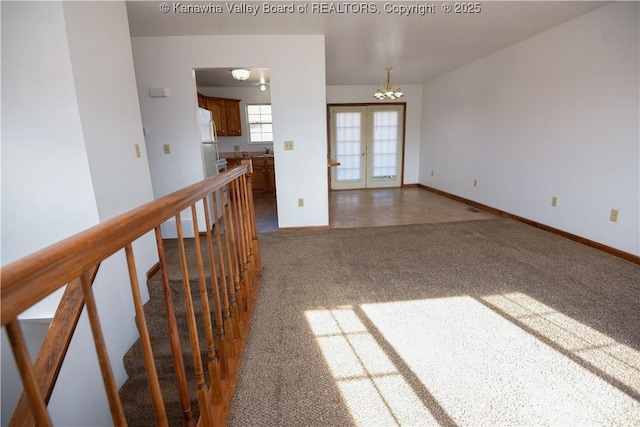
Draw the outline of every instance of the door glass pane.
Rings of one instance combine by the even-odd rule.
[[[336,151],[335,156],[340,165],[336,170],[336,181],[342,181],[359,180],[361,175],[360,170],[361,142],[361,124],[362,118],[360,112],[337,112],[335,116],[336,123],[335,140]]]
[[[370,155],[372,155],[372,175],[374,179],[395,179],[397,174],[397,146],[399,119],[399,113],[396,111],[377,111],[373,113],[373,128],[372,149]]]

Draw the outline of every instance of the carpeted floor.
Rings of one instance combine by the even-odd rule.
[[[464,425],[640,425],[640,266],[506,218],[481,221],[318,231],[288,231],[259,235],[264,272],[261,289],[230,417],[229,426]]]

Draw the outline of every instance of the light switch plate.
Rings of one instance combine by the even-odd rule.
[[[284,141],[284,149],[287,150],[294,150],[294,142],[292,141]]]

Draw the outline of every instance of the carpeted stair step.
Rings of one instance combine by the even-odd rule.
[[[163,291],[158,294],[151,292],[151,286],[162,287],[161,282],[152,279],[149,284],[152,297],[144,306],[146,323],[148,328],[156,366],[170,425],[182,425],[183,417],[177,393],[177,387],[173,367],[173,356],[170,344]],[[153,425],[153,411],[151,403],[141,343],[138,339],[125,355],[123,359],[124,366],[129,378],[121,388],[120,393],[128,423],[132,426],[140,426]],[[197,412],[197,402],[195,398],[196,385],[193,360],[188,329],[187,309],[184,300],[184,291],[181,280],[170,280],[183,361],[190,393],[193,398],[192,411]],[[208,360],[207,342],[204,330],[203,310],[198,287],[192,286],[192,298],[198,333],[203,367],[207,384],[208,380],[207,364]],[[215,319],[215,315],[211,315],[214,338],[217,339]],[[212,304],[212,299],[210,294],[210,304]]]
[[[120,394],[129,427],[150,427],[155,425],[153,406],[151,402],[146,376],[140,376],[129,379],[120,390]],[[164,380],[160,382],[164,404],[170,426],[184,426],[184,419],[177,388],[173,372],[169,376],[165,376]],[[199,412],[195,393],[191,393],[193,397],[191,401],[191,408],[194,419],[197,419]],[[187,383],[190,390],[195,390],[196,384],[195,380],[192,375],[187,375]]]
[[[166,316],[163,302],[156,300],[146,306],[145,314],[157,369],[162,366],[173,367],[172,351],[170,344]],[[191,344],[189,339],[186,312],[186,308],[176,308],[176,320],[178,328],[185,369],[193,371],[193,365],[191,353]],[[138,339],[122,359],[128,376],[145,375],[145,369],[142,362],[143,356],[141,343]],[[202,311],[201,307],[196,307],[195,311],[199,334],[199,342],[204,364],[207,359],[207,341],[204,335],[204,326],[201,315]],[[217,337],[214,320],[212,321],[214,341]]]
[[[164,288],[161,279],[157,273],[148,283],[148,287],[150,300],[158,299],[163,300],[164,298]],[[184,300],[185,292],[182,277],[175,279],[169,279],[171,294],[173,300],[176,305],[178,301]],[[194,278],[189,278],[189,282],[192,298],[199,298],[200,294],[200,285],[199,276]],[[212,285],[210,276],[206,276],[207,288],[208,294],[211,300],[212,294]],[[217,279],[218,282],[219,294],[222,295],[222,280],[219,276]],[[232,279],[227,279],[227,283],[232,283]]]

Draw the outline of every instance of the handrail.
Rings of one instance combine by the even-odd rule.
[[[5,266],[0,269],[2,279],[0,290],[2,294],[1,306],[1,325],[4,326],[24,311],[98,263],[121,249],[128,243],[153,230],[157,225],[166,221],[210,193],[212,189],[219,188],[248,171],[248,165],[241,165],[235,168],[165,196],[126,213],[122,214],[34,253],[28,257],[16,261]],[[100,245],[95,244],[100,240]]]
[[[1,315],[2,325],[6,330],[25,389],[11,421],[11,426],[52,425],[46,407],[83,307],[87,312],[102,377],[114,424],[125,426],[127,421],[111,367],[92,286],[99,264],[117,252],[124,249],[147,378],[156,424],[164,427],[168,422],[139,286],[132,243],[148,233],[155,231],[173,362],[173,367],[185,426],[195,426],[178,337],[185,332],[189,334],[197,384],[196,391],[200,416],[198,425],[206,426],[221,425],[226,422],[255,303],[252,296],[258,287],[261,268],[251,184],[252,164],[248,159],[239,166],[136,208],[0,268],[2,300]],[[21,313],[64,285],[67,287],[34,367],[27,353],[18,318]],[[187,308],[188,331],[178,331],[164,248],[161,225],[174,218],[180,254],[185,300],[176,302]],[[180,213],[190,208],[192,217],[199,286],[191,287]],[[207,362],[201,360],[199,334],[191,291],[199,289],[204,316],[214,315],[216,319],[204,318],[207,347]],[[204,267],[204,254],[200,252],[200,236],[205,236],[211,273],[213,305],[210,309]],[[207,231],[200,231],[196,209],[201,203]],[[209,202],[213,208],[215,227],[210,228]],[[217,276],[221,281],[218,295]],[[208,382],[204,374],[205,367],[208,371]],[[215,323],[216,337],[212,331]]]

